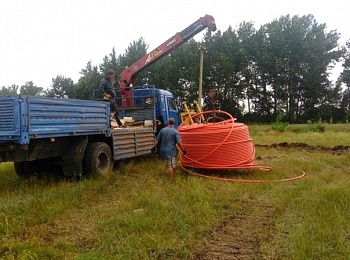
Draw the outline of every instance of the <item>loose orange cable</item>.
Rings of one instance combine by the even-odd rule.
[[[187,151],[186,155],[180,155],[181,159],[181,167],[188,172],[187,168],[208,169],[222,170],[235,169],[253,169],[270,170],[272,167],[256,165],[255,160],[255,148],[249,135],[248,127],[242,123],[237,123],[233,117],[227,112],[218,110],[210,111],[201,112],[188,118],[179,126],[178,130],[181,136],[183,145]],[[187,121],[194,117],[201,116],[208,113],[223,114],[230,118],[221,122],[202,124],[197,124],[185,125]],[[216,177],[195,173],[197,176],[220,180],[235,182],[251,182],[255,183],[264,182],[268,182],[289,181],[299,179],[305,175],[305,171],[299,176],[292,178],[280,180],[241,180]]]
[[[201,174],[194,172],[192,172],[181,165],[182,169],[187,172],[190,173],[191,173],[199,177],[211,179],[216,180],[232,182],[249,183],[262,183],[277,182],[281,182],[294,181],[299,179],[305,176],[307,174],[303,171],[300,172],[302,173],[298,176],[290,178],[281,179],[263,180],[258,180],[240,179],[225,178],[221,177],[213,176]]]

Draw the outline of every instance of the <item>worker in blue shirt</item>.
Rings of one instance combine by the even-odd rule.
[[[177,149],[176,145],[178,145],[182,151],[182,152],[185,156],[186,152],[182,144],[182,141],[178,131],[174,128],[175,120],[171,117],[168,122],[168,126],[160,130],[159,134],[157,135],[157,139],[155,142],[153,149],[157,146],[158,143],[160,143],[160,156],[161,158],[166,160],[165,171],[168,175],[173,175],[176,165]]]

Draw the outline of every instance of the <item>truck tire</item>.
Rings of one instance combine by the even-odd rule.
[[[105,143],[103,142],[96,142],[88,145],[86,149],[83,162],[84,170],[83,175],[88,177],[102,175],[110,173],[112,171],[113,163],[111,151],[110,147]]]
[[[28,178],[35,175],[32,165],[34,163],[25,161],[21,161],[19,162],[14,162],[14,166],[15,170],[17,176],[21,178]]]

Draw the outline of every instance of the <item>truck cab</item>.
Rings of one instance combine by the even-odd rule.
[[[177,104],[174,95],[170,91],[157,88],[153,85],[146,84],[141,86],[133,86],[131,90],[130,89],[131,95],[127,98],[132,100],[132,102],[125,101],[125,97],[121,97],[120,89],[115,89],[116,93],[116,102],[119,109],[119,113],[121,118],[128,117],[135,117],[141,120],[146,117],[145,113],[148,113],[147,118],[152,118],[147,109],[153,107],[154,111],[152,112],[154,113],[153,118],[160,123],[161,127],[165,126],[170,118],[174,118],[176,128],[180,125],[181,121],[180,114],[181,107]],[[103,100],[103,95],[100,89],[94,89],[94,100]],[[123,103],[131,103],[133,106],[123,106]],[[140,115],[141,112],[144,115]]]
[[[155,108],[155,118],[159,121],[162,126],[166,125],[170,117],[175,119],[175,127],[177,128],[180,124],[179,109],[176,104],[174,95],[169,91],[155,88],[153,85],[145,85],[141,86],[134,87],[133,93],[134,99],[134,105],[138,106],[139,105],[145,102],[151,104],[152,104],[154,100]],[[151,97],[147,100],[140,97]]]

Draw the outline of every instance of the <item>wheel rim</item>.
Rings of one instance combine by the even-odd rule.
[[[97,159],[96,166],[98,170],[102,173],[106,173],[108,171],[109,167],[109,159],[106,153],[100,153]]]

